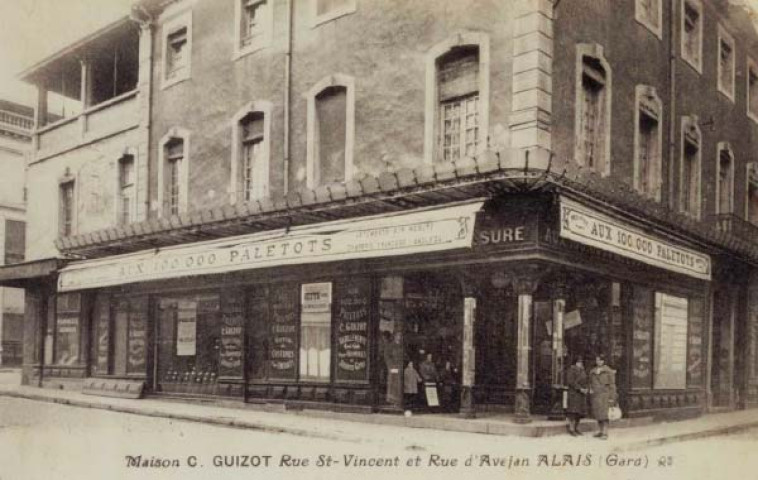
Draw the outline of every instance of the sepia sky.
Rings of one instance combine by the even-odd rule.
[[[16,80],[16,75],[21,71],[80,38],[127,14],[130,6],[136,0],[0,0],[0,98],[6,99],[29,105],[35,104],[35,89]],[[729,0],[734,4],[751,6],[755,22],[758,26],[758,0]]]

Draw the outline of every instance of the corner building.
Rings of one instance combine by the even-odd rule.
[[[437,372],[439,411],[512,413],[517,421],[558,411],[568,359],[604,354],[616,371],[622,407],[628,416],[680,418],[722,409],[746,408],[758,402],[758,248],[758,173],[754,132],[758,118],[758,55],[749,49],[757,35],[742,11],[721,1],[417,2],[389,5],[368,0],[146,1],[136,3],[131,15],[30,68],[23,76],[40,89],[28,194],[40,205],[59,204],[57,223],[30,204],[27,262],[0,270],[0,281],[25,285],[27,304],[23,381],[45,387],[74,388],[102,395],[223,398],[245,402],[358,411],[399,411],[408,407],[403,388],[404,370],[430,356]]]

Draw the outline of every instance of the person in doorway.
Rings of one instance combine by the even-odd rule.
[[[615,382],[615,373],[617,372],[605,364],[605,357],[601,354],[597,354],[595,360],[596,366],[592,369],[589,375],[591,407],[593,417],[597,420],[599,427],[599,432],[594,436],[601,439],[608,439],[609,408],[617,404],[617,394]]]
[[[586,416],[587,412],[588,377],[583,364],[583,359],[577,356],[566,372],[566,385],[567,389],[566,394],[565,412],[567,420],[567,429],[569,434],[573,436],[578,436],[582,435],[579,429],[579,424],[582,418]]]
[[[419,372],[422,378],[425,383],[432,383],[436,384],[438,380],[438,373],[435,365],[433,362],[433,358],[431,353],[427,353],[424,359],[421,363],[419,367]]]
[[[454,367],[450,361],[446,361],[440,377],[442,396],[442,407],[445,412],[453,412],[458,409],[458,405],[460,393],[460,388],[458,378],[458,370]]]
[[[422,378],[416,370],[413,361],[410,360],[404,370],[404,376],[403,380],[404,388],[404,405],[406,410],[410,410],[417,405],[417,398],[419,389],[418,385],[422,382]]]

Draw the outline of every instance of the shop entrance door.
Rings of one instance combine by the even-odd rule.
[[[711,379],[712,407],[729,407],[732,403],[732,393],[734,342],[733,328],[734,324],[734,312],[735,306],[733,297],[729,292],[717,291],[714,295],[714,306],[711,355]]]
[[[405,367],[411,362],[422,380],[417,396],[407,398],[414,408],[432,412],[457,412],[459,408],[461,379],[463,302],[459,285],[438,276],[429,275],[406,276],[404,302],[404,323],[403,334]]]

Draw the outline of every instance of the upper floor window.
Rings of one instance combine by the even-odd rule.
[[[184,160],[184,153],[183,142],[178,139],[167,144],[166,149],[166,168],[167,172],[166,193],[166,208],[169,215],[177,215],[180,210],[180,175],[182,164]]]
[[[134,156],[130,154],[125,154],[119,161],[119,188],[118,215],[119,223],[124,224],[131,223],[135,219],[135,167]]]
[[[441,127],[440,144],[439,150],[443,161],[456,161],[462,158],[474,156],[478,151],[480,140],[479,113],[479,50],[477,46],[468,46],[453,49],[438,60],[438,87],[439,115]]]
[[[158,202],[161,214],[165,216],[176,215],[186,212],[188,200],[188,171],[189,133],[181,129],[173,128],[159,142],[160,148],[159,152],[160,156],[158,175]]]
[[[635,136],[636,140],[635,151],[635,173],[634,180],[636,190],[645,196],[659,201],[661,194],[661,178],[662,134],[661,124],[662,120],[662,103],[654,88],[646,86],[637,86],[636,92],[637,112],[636,110],[637,122]]]
[[[235,58],[255,51],[270,45],[272,36],[273,16],[273,7],[270,0],[236,0],[235,14],[236,22],[237,40],[235,48]]]
[[[680,168],[680,211],[696,218],[700,218],[700,209],[701,187],[700,179],[701,151],[701,135],[696,117],[683,117],[682,126],[682,152]]]
[[[191,10],[166,23],[163,27],[163,40],[164,44],[163,51],[163,88],[186,79],[190,77],[192,42],[192,21]]]
[[[660,38],[662,38],[662,9],[661,0],[636,0],[635,7],[635,19]]]
[[[717,173],[717,209],[716,213],[722,214],[729,213],[733,213],[734,171],[734,157],[730,145],[724,141],[718,144]]]
[[[233,118],[233,146],[231,171],[232,180],[230,201],[234,203],[239,200],[248,201],[263,198],[268,195],[269,173],[270,125],[270,116],[271,106],[270,102],[257,101],[245,106]]]
[[[425,157],[426,163],[441,162],[454,162],[464,158],[474,157],[482,152],[487,145],[489,98],[489,38],[484,33],[462,32],[438,44],[428,52],[426,59]]]
[[[681,46],[681,52],[682,58],[698,71],[702,73],[702,46],[703,14],[702,3],[698,0],[684,0],[682,3]]]
[[[331,183],[340,183],[352,178],[353,162],[354,120],[354,79],[343,75],[335,75],[319,82],[310,92],[308,98],[307,164],[308,168],[308,188]]]
[[[735,44],[733,38],[719,25],[718,34],[718,45],[719,49],[718,56],[718,90],[728,97],[729,99],[734,100],[735,80]]]
[[[74,229],[75,201],[74,192],[75,183],[73,178],[65,178],[59,185],[59,232],[62,237],[73,235]]]
[[[345,15],[350,14],[356,11],[356,0],[310,0],[311,4],[311,13],[313,26],[338,18]]]
[[[575,153],[578,163],[602,175],[610,174],[610,108],[611,96],[610,92],[611,84],[610,70],[608,65],[601,55],[603,51],[596,51],[598,55],[582,54],[580,49],[578,71],[579,77],[577,83]]]
[[[754,225],[758,225],[758,163],[753,162],[747,165],[747,187],[746,210],[746,219]]]
[[[23,262],[25,257],[25,234],[26,226],[25,222],[16,220],[6,219],[5,222],[4,264],[10,264]]]
[[[747,116],[757,122],[758,122],[758,65],[752,59],[748,58],[747,63],[747,73],[746,78],[747,86]]]

